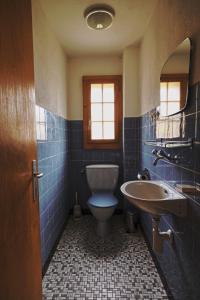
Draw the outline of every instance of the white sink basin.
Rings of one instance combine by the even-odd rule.
[[[125,183],[121,186],[121,191],[128,200],[128,201],[146,212],[150,213],[155,216],[159,216],[163,214],[170,213],[180,216],[185,216],[187,207],[187,198],[183,195],[178,192],[173,188],[167,184],[162,181],[140,181],[129,181]]]

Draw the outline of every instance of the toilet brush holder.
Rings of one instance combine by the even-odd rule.
[[[78,200],[77,191],[76,193],[75,200],[75,204],[73,208],[73,216],[75,220],[77,220],[81,218],[82,214],[81,207],[79,203],[78,204]]]

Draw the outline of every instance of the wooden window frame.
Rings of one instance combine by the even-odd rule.
[[[187,96],[188,78],[188,74],[184,73],[177,74],[177,73],[175,74],[162,74],[160,80],[160,82],[180,82],[180,111],[181,111],[185,108],[186,104],[187,101],[185,100]]]
[[[118,149],[121,147],[122,137],[122,75],[104,75],[102,76],[83,76],[82,80],[83,82],[83,119],[84,141],[84,149]],[[91,104],[90,99],[91,89],[91,85],[96,83],[114,83],[115,95],[114,109],[115,113],[115,140],[91,140]]]

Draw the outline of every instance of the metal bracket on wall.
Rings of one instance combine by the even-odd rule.
[[[188,141],[181,141],[183,140],[175,141],[169,140],[163,141],[149,140],[144,142],[145,145],[161,147],[162,148],[185,148],[192,147],[193,145],[193,140],[191,139],[186,140]]]

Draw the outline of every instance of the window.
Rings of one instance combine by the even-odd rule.
[[[84,147],[87,149],[110,149],[119,148],[121,143],[122,107],[122,77],[119,75],[115,75],[111,76],[83,76],[83,108],[84,114],[83,118],[84,124]]]
[[[188,78],[188,74],[162,74],[160,81],[160,105],[158,109],[160,116],[156,123],[156,138],[158,139],[163,138],[168,139],[181,137],[180,136],[181,117],[174,117],[167,122],[165,117],[171,115],[175,114],[184,108],[186,101],[187,92]]]
[[[162,116],[166,116],[174,114],[183,109],[185,105],[185,101],[187,92],[187,85],[188,75],[186,74],[165,74],[161,76],[160,85],[160,115]]]
[[[36,134],[37,140],[47,140],[47,123],[45,109],[37,105],[35,106],[36,120]]]

